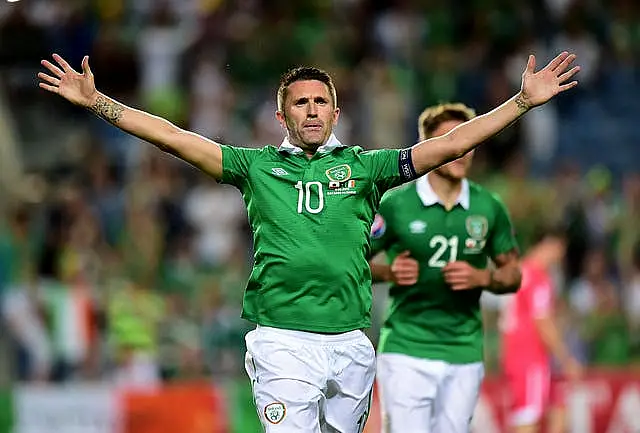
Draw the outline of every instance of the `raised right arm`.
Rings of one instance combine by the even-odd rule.
[[[97,91],[88,107],[94,114],[122,130],[148,142],[154,145],[163,151],[173,155],[189,163],[218,180],[222,177],[222,152],[218,143],[192,132],[180,128],[163,118],[126,106]]]
[[[88,56],[84,58],[82,64],[82,73],[77,73],[60,55],[54,54],[53,58],[58,63],[59,67],[46,60],[41,62],[53,75],[39,73],[38,77],[43,81],[38,84],[41,88],[57,94],[77,105],[85,107],[101,118],[126,132],[151,143],[160,149],[177,157],[193,165],[218,180],[222,178],[222,152],[219,144],[195,133],[184,130],[164,119],[145,112],[128,107],[97,91],[94,81],[94,77],[89,67]]]

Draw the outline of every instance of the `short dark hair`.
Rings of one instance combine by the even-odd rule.
[[[334,108],[337,108],[337,98],[335,86],[331,77],[327,72],[319,68],[303,66],[291,69],[284,74],[281,79],[277,94],[277,106],[279,111],[283,110],[286,97],[286,93],[289,86],[296,81],[313,80],[319,81],[325,84],[329,89],[331,95]]]
[[[428,107],[419,115],[418,124],[419,136],[421,141],[429,138],[439,125],[447,121],[456,120],[465,122],[477,116],[474,110],[462,103],[444,103],[434,106]]]

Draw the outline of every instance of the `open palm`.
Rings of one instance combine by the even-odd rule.
[[[88,56],[84,57],[82,63],[82,74],[76,71],[59,55],[53,53],[53,58],[59,66],[59,67],[46,60],[42,60],[41,63],[52,75],[47,74],[40,72],[37,76],[42,80],[39,84],[39,87],[61,96],[75,104],[83,106],[89,106],[93,98],[97,92],[95,86],[93,74],[89,67],[88,60]]]
[[[543,104],[559,93],[575,87],[578,83],[577,81],[569,81],[580,69],[579,65],[567,70],[577,55],[566,52],[562,52],[541,70],[535,73],[535,57],[531,54],[524,72],[522,76],[522,84],[521,91],[523,96],[529,105],[533,107]]]

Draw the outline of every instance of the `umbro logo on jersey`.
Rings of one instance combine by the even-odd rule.
[[[419,220],[413,220],[409,225],[409,229],[411,233],[416,234],[420,234],[425,232],[427,227],[427,223],[425,221]]]
[[[278,167],[276,167],[271,169],[273,175],[280,176],[288,175],[288,173],[285,169]]]

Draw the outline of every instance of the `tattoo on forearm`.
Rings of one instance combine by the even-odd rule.
[[[517,105],[519,110],[519,114],[521,115],[525,113],[531,108],[530,106],[522,94],[520,94],[516,97],[515,101],[516,105]]]
[[[120,121],[123,115],[124,110],[123,106],[107,98],[102,96],[98,96],[94,105],[90,107],[91,111],[98,116],[111,123],[116,124]]]

